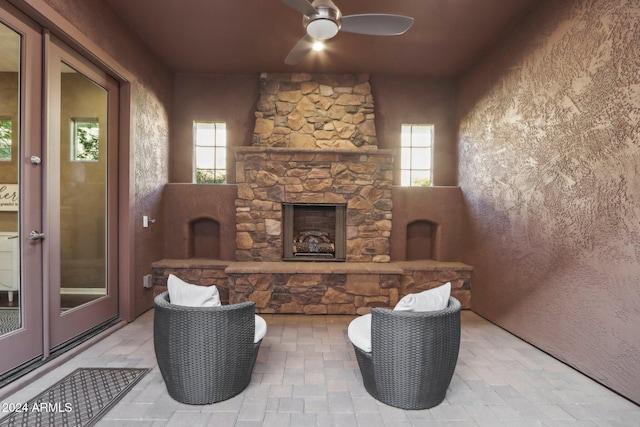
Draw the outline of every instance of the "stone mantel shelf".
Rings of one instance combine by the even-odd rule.
[[[187,259],[164,259],[152,263],[152,268],[171,269],[187,269],[212,268],[224,270],[228,265],[236,261],[228,261],[215,259],[199,258],[189,258]]]
[[[329,149],[323,148],[285,147],[244,146],[233,148],[233,151],[237,153],[288,153],[297,154],[302,153],[325,154],[362,154],[373,155],[377,154],[382,155],[394,155],[396,150],[386,149],[379,149],[375,147],[359,148],[350,149],[348,148],[333,148]]]
[[[473,271],[473,266],[465,264],[461,262],[446,262],[431,260],[414,260],[412,261],[395,261],[395,264],[405,271],[421,271],[425,270],[440,271]]]
[[[152,268],[171,268],[178,269],[211,268],[225,270],[226,273],[311,273],[309,274],[332,272],[340,274],[401,274],[405,271],[421,271],[425,270],[436,271],[473,271],[472,266],[459,262],[446,262],[431,260],[397,261],[386,263],[364,262],[323,262],[319,263],[309,262],[264,262],[242,261],[243,262],[198,258],[188,259],[165,259],[152,263]]]
[[[281,273],[296,274],[317,274],[321,273],[348,274],[403,274],[403,269],[397,265],[392,263],[358,262],[344,263],[346,262],[323,262],[319,263],[309,262],[258,262],[249,261],[245,262],[232,262],[224,271],[229,274]]]

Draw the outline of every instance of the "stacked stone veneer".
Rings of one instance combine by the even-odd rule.
[[[166,289],[168,274],[173,274],[188,282],[203,286],[217,285],[223,304],[247,301],[255,301],[257,313],[351,314],[367,314],[375,307],[393,308],[404,295],[430,289],[451,281],[453,296],[457,298],[465,309],[471,308],[471,282],[472,267],[463,263],[429,261],[406,261],[386,263],[335,263],[234,262],[198,259],[162,260],[152,264],[155,296]]]
[[[169,275],[172,274],[189,283],[201,286],[209,286],[214,285],[217,287],[221,301],[224,305],[229,302],[228,277],[225,270],[231,262],[218,260],[191,258],[193,259],[165,259],[152,263],[152,279],[154,287],[154,297],[162,292],[167,290],[167,280]]]
[[[391,151],[372,149],[331,150],[245,147],[236,151],[236,168],[238,188],[238,197],[236,201],[236,261],[278,261],[283,258],[282,237],[283,202],[298,203],[347,203],[346,231],[346,262],[389,262],[389,242],[392,220],[392,205],[391,196],[393,157]]]
[[[372,307],[393,306],[398,300],[398,289],[402,270],[393,264],[355,263],[245,263],[237,262],[228,267],[230,303],[254,301],[258,312],[263,313],[347,314],[364,314],[370,312]]]
[[[374,147],[378,145],[374,119],[374,104],[368,75],[264,74],[260,78],[260,96],[255,113],[256,119],[252,145],[257,146],[330,149],[341,148]]]

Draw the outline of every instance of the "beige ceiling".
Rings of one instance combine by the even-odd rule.
[[[295,67],[284,64],[284,60],[289,51],[305,33],[302,23],[302,15],[277,0],[106,0],[118,15],[141,37],[151,50],[175,72],[200,73],[312,72],[317,73],[367,73],[375,75],[449,76],[460,74],[484,53],[487,48],[525,13],[537,0],[333,0],[344,15],[367,13],[390,13],[410,16],[416,19],[413,25],[404,35],[383,37],[360,35],[341,32],[328,42],[326,51],[311,54]]]

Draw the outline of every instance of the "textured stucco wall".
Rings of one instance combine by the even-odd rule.
[[[542,1],[511,33],[507,35],[461,80],[459,96],[459,176],[471,230],[464,261],[474,266],[472,309],[629,398],[640,403],[640,206],[640,61],[640,7],[637,0],[547,1]]]
[[[168,181],[169,131],[169,122],[172,100],[172,76],[169,70],[154,57],[135,34],[102,2],[78,0],[44,0],[52,8],[76,27],[88,38],[115,59],[136,78],[131,83],[131,146],[134,162],[131,166],[134,177],[133,183],[135,218],[135,284],[135,313],[139,314],[152,306],[153,292],[141,286],[143,274],[151,274],[151,263],[163,257],[163,243],[162,234],[151,229],[142,229],[141,215],[148,215],[161,221],[162,203],[162,188]]]

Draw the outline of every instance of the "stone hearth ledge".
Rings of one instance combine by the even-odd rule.
[[[403,274],[404,270],[396,264],[392,263],[360,262],[347,263],[343,262],[255,262],[248,261],[244,262],[231,262],[224,271],[228,274],[256,274],[261,273],[274,274],[316,274],[321,273],[344,274]]]
[[[473,266],[458,262],[443,262],[430,260],[400,261],[386,263],[364,262],[272,262],[230,261],[199,259],[165,259],[152,264],[153,271],[154,293],[159,293],[166,289],[166,280],[169,274],[174,274],[186,281],[203,286],[217,285],[224,304],[251,300],[256,302],[256,311],[260,313],[350,314],[366,314],[374,307],[392,308],[404,295],[434,288],[446,282],[452,282],[452,295],[460,300],[463,308],[471,309],[471,278]]]

